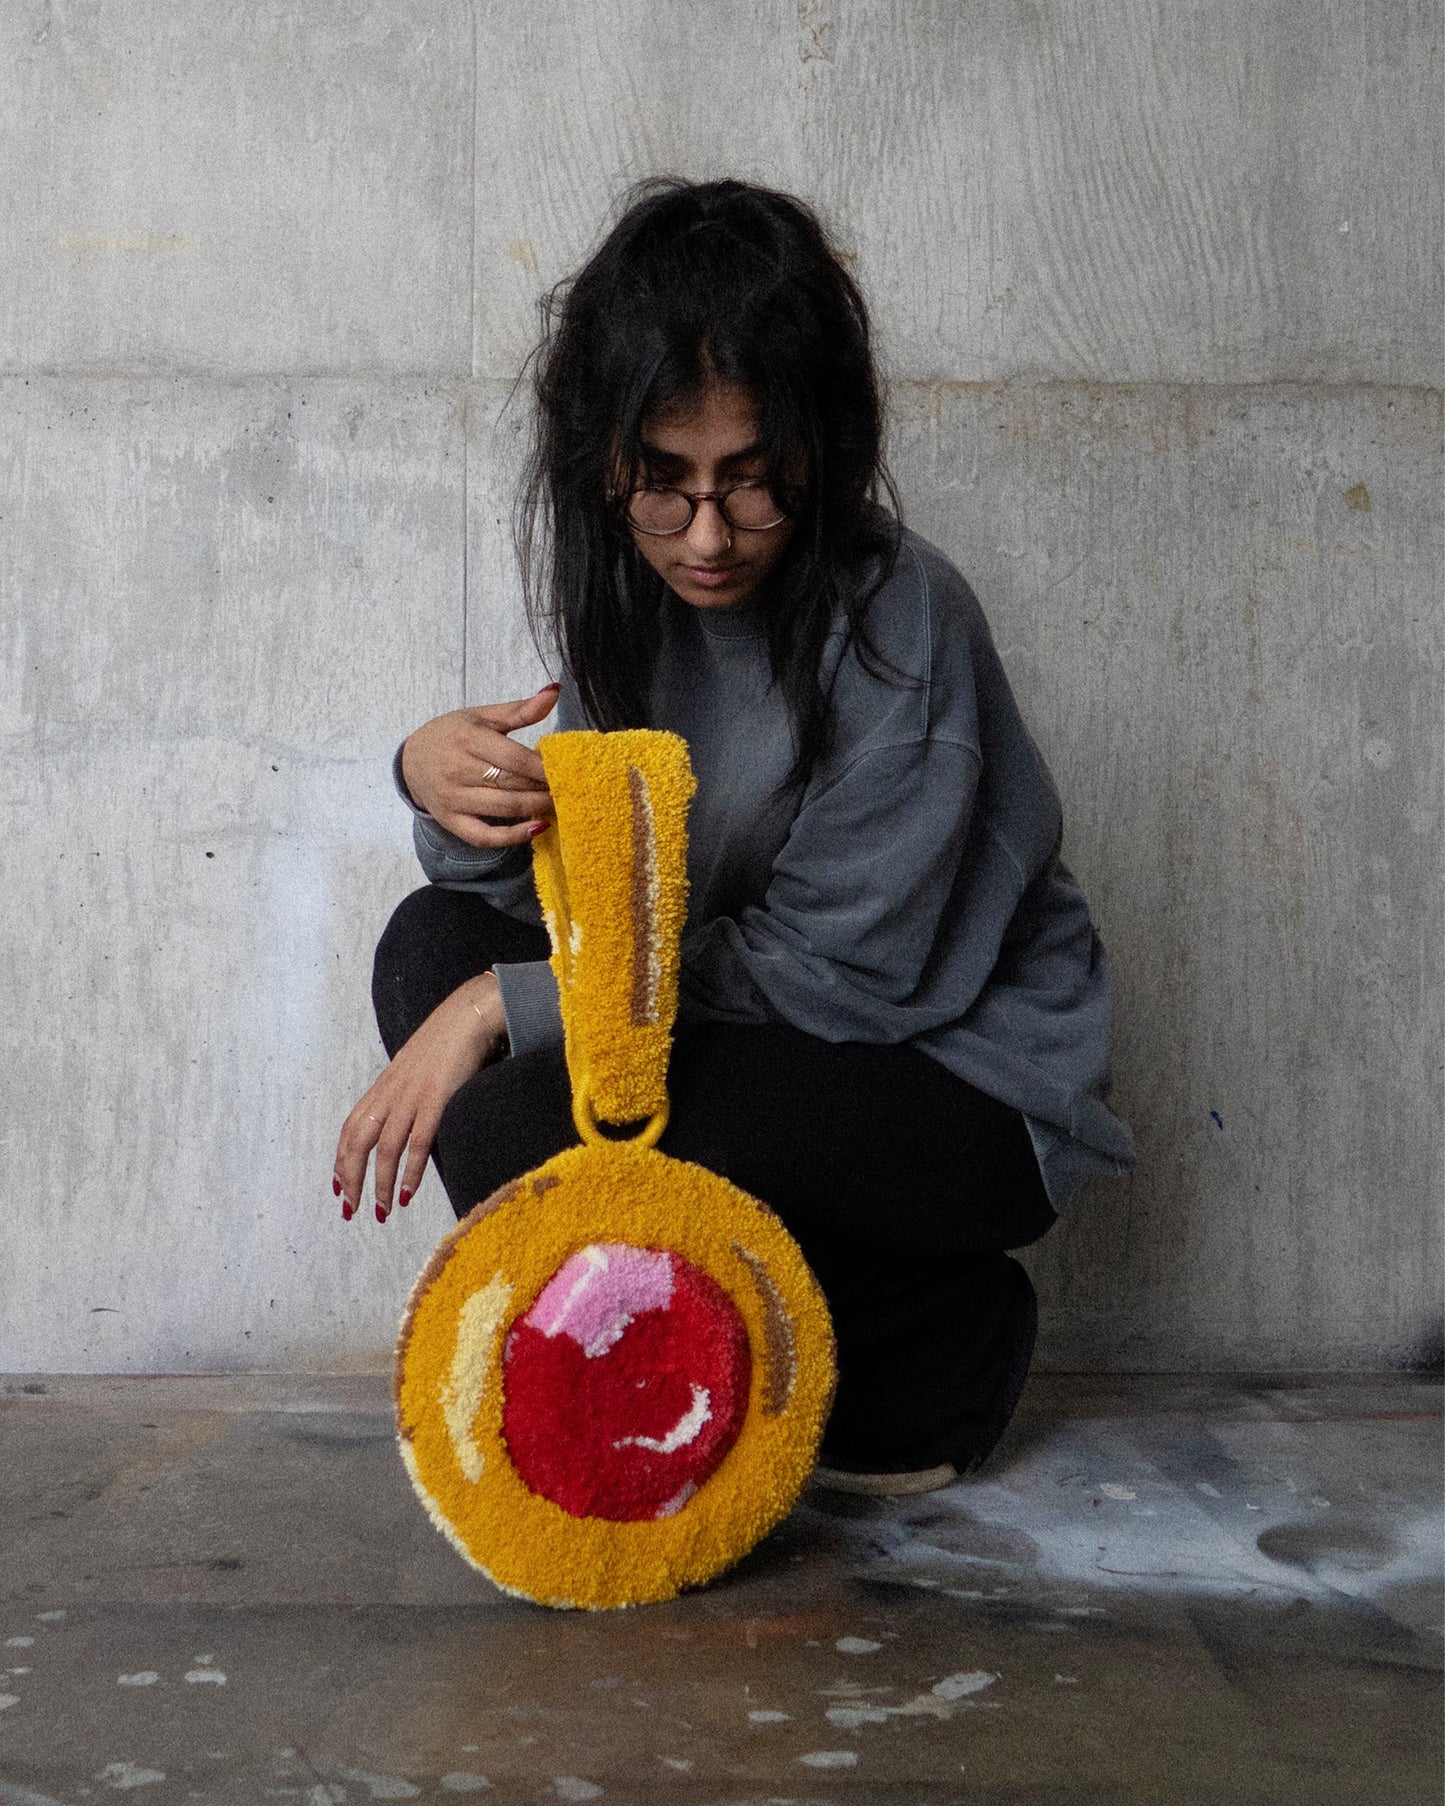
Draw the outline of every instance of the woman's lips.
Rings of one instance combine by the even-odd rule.
[[[720,588],[735,574],[738,566],[715,568],[688,566],[684,565],[681,570],[690,582],[705,588]]]

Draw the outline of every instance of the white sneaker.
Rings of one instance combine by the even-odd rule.
[[[862,1472],[817,1465],[812,1474],[812,1484],[832,1491],[878,1497],[905,1496],[930,1492],[953,1484],[961,1478],[954,1465],[945,1463],[930,1468],[907,1472]]]

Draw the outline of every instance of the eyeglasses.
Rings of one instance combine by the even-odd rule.
[[[667,487],[648,487],[635,490],[628,499],[626,516],[632,528],[652,536],[670,536],[686,531],[692,524],[700,501],[713,500],[727,526],[739,531],[767,531],[781,525],[788,516],[764,481],[751,481],[716,491],[689,492]]]

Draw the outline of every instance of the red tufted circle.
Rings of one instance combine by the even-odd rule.
[[[733,1302],[712,1278],[674,1252],[596,1243],[569,1258],[509,1332],[503,1355],[503,1433],[513,1465],[527,1487],[574,1516],[630,1521],[661,1518],[678,1511],[716,1469],[738,1436],[748,1406],[751,1362],[745,1326]]]

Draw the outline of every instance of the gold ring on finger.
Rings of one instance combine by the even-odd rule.
[[[484,785],[492,785],[502,776],[502,769],[498,766],[494,764],[488,766],[482,775],[482,781]]]

